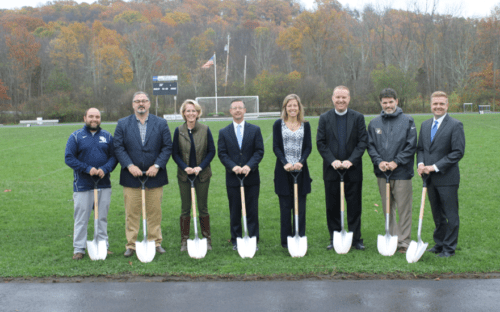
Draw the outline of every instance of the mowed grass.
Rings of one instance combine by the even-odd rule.
[[[408,264],[404,255],[397,253],[391,257],[381,256],[377,250],[377,235],[384,234],[384,216],[371,162],[366,152],[363,157],[364,174],[363,191],[362,235],[366,247],[365,251],[351,250],[347,255],[340,255],[326,249],[329,239],[326,223],[322,161],[315,144],[308,161],[313,181],[312,192],[307,199],[307,225],[308,251],[304,258],[292,258],[280,244],[279,206],[273,183],[275,157],[272,148],[272,120],[249,121],[261,127],[265,145],[265,156],[259,167],[262,181],[259,201],[260,239],[259,250],[253,259],[241,259],[229,242],[229,214],[224,169],[216,155],[212,163],[213,174],[209,196],[209,210],[211,217],[213,248],[204,259],[196,260],[181,252],[179,226],[180,204],[175,162],[168,161],[169,184],[164,188],[162,229],[166,254],[156,256],[152,263],[144,264],[135,257],[124,258],[125,245],[124,214],[122,188],[119,184],[119,165],[112,175],[112,197],[108,227],[110,250],[115,252],[104,261],[92,262],[87,256],[81,261],[72,261],[73,212],[72,189],[73,171],[64,164],[64,148],[69,135],[82,125],[65,125],[52,127],[0,128],[0,277],[7,277],[104,275],[128,273],[142,275],[285,275],[359,273],[389,274],[394,273],[426,274],[430,273],[499,272],[500,191],[498,158],[500,154],[500,115],[453,115],[464,123],[466,138],[466,153],[460,164],[462,178],[459,191],[461,223],[457,255],[449,259],[441,259],[427,253],[416,263]],[[413,216],[412,239],[417,240],[418,213],[422,189],[422,181],[418,176],[413,179]],[[432,246],[433,223],[429,203],[427,202],[423,225],[422,238]],[[227,125],[229,121],[208,123],[217,142],[219,129]],[[314,142],[318,122],[318,118],[310,118]],[[418,130],[422,121],[431,117],[430,115],[414,116]],[[88,240],[93,238],[93,220],[89,223]],[[103,125],[104,129],[114,133],[115,125]],[[181,123],[168,123],[172,132]]]

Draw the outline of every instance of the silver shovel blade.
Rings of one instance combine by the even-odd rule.
[[[334,247],[335,251],[339,254],[344,254],[348,253],[352,245],[353,233],[354,232],[346,232],[345,230],[340,232],[334,231],[333,240]]]
[[[425,252],[427,248],[428,244],[429,243],[424,243],[423,241],[419,240],[419,242],[411,241],[406,253],[406,258],[408,263],[414,263],[418,261]]]
[[[295,235],[294,237],[288,236],[287,239],[287,243],[289,252],[292,257],[302,257],[306,254],[307,250],[307,238],[306,236],[302,237]]]
[[[137,257],[140,261],[144,263],[148,263],[152,261],[154,259],[156,251],[155,242],[153,241],[146,241],[146,239],[145,238],[142,242],[136,241],[136,251]]]
[[[187,245],[188,253],[191,258],[199,259],[204,258],[207,252],[207,240],[206,238],[200,239],[196,236],[194,240],[188,239],[187,241]]]
[[[107,255],[107,250],[106,241],[101,241],[97,242],[95,239],[92,241],[87,241],[87,249],[89,257],[92,260],[105,260]]]
[[[397,235],[392,236],[387,233],[385,234],[387,235],[378,235],[377,243],[377,247],[380,254],[384,256],[393,256],[397,248],[398,239]]]
[[[254,254],[255,254],[257,245],[256,241],[256,237],[250,237],[246,236],[242,238],[237,238],[237,249],[240,256],[240,257],[245,258],[253,258]]]

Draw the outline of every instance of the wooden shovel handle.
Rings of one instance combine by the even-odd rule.
[[[390,212],[390,183],[386,183],[386,213],[389,214]]]
[[[98,189],[96,188],[94,188],[94,214],[95,220],[98,220]]]
[[[294,214],[297,215],[298,215],[298,187],[297,183],[294,183]]]
[[[146,210],[145,193],[145,189],[143,188],[141,189],[142,201],[142,209],[143,219],[146,220]]]
[[[419,219],[423,219],[424,209],[425,205],[425,201],[426,197],[427,187],[423,187],[421,202],[420,212],[419,217]]]
[[[244,188],[242,185],[240,188],[241,195],[242,207],[242,214],[245,218],[246,216],[246,204],[245,197]]]
[[[195,193],[195,191],[194,187],[191,187],[191,191],[192,205],[193,214],[193,218],[196,219],[197,216],[196,211]]]
[[[341,181],[340,184],[340,211],[344,212],[345,207],[343,206],[345,205],[344,201],[344,181]]]

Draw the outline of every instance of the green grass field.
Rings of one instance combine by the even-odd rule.
[[[229,212],[226,194],[224,170],[217,156],[212,163],[213,176],[209,196],[209,211],[211,215],[213,248],[204,259],[196,260],[181,252],[179,226],[180,202],[176,176],[176,165],[171,159],[167,167],[171,183],[164,188],[162,229],[164,238],[163,245],[168,253],[156,256],[152,263],[143,264],[134,257],[124,258],[125,245],[124,214],[122,188],[119,184],[119,166],[112,174],[113,191],[108,226],[110,249],[115,252],[104,261],[92,262],[87,256],[81,261],[72,260],[73,209],[72,194],[72,170],[64,164],[64,150],[69,134],[82,126],[67,125],[51,127],[0,128],[0,277],[89,276],[130,273],[140,275],[287,275],[353,273],[391,274],[395,273],[420,275],[434,273],[498,272],[500,268],[499,249],[500,216],[499,212],[500,192],[498,156],[500,152],[500,115],[453,115],[464,123],[466,138],[466,153],[460,164],[462,180],[459,191],[461,226],[456,257],[442,259],[426,252],[417,263],[408,264],[404,255],[397,253],[391,257],[383,257],[376,251],[377,234],[384,234],[384,216],[371,162],[366,152],[363,158],[364,171],[362,233],[366,247],[365,251],[352,250],[344,256],[326,250],[329,238],[326,223],[322,174],[322,160],[314,145],[308,161],[313,182],[307,205],[307,224],[308,252],[304,258],[291,258],[286,250],[281,247],[279,236],[279,207],[273,184],[275,158],[272,148],[272,120],[250,121],[261,127],[265,143],[265,155],[260,167],[262,181],[259,207],[261,240],[258,251],[253,259],[241,259],[229,242]],[[422,181],[418,176],[413,179],[413,218],[412,239],[417,240],[418,211],[422,189]],[[422,238],[432,246],[432,234],[434,227],[428,201],[423,224]],[[219,129],[230,123],[226,122],[208,122],[216,141]],[[414,116],[418,130],[422,121],[432,116]],[[318,118],[310,119],[315,139]],[[103,125],[105,129],[114,134],[114,125]],[[93,221],[89,225],[89,239],[93,238]],[[169,123],[172,133],[178,123]]]

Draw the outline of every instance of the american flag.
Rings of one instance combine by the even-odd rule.
[[[207,69],[211,67],[214,63],[214,59],[215,55],[213,55],[201,68]]]

